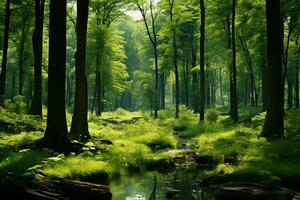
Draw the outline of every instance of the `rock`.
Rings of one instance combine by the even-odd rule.
[[[30,151],[32,149],[23,149],[18,152],[21,153],[22,153]]]
[[[164,158],[156,160],[151,160],[146,163],[146,168],[150,170],[154,170],[163,172],[170,171],[174,170],[176,167],[175,162],[172,160]]]
[[[80,182],[81,181],[93,183],[97,184],[101,184],[108,185],[109,181],[109,175],[105,172],[100,171],[100,172],[89,174],[87,177],[86,175],[83,177],[79,177]]]
[[[58,157],[51,157],[47,158],[47,161],[54,162],[58,162],[64,160],[62,158]]]
[[[208,167],[215,166],[217,164],[213,157],[211,156],[203,155],[205,156],[198,155],[196,154],[194,158],[196,163],[200,166],[204,166]]]
[[[226,177],[218,175],[214,174],[216,175],[213,175],[206,177],[203,179],[199,181],[196,181],[202,185],[206,186],[215,185],[224,184],[222,183],[226,182]]]
[[[283,188],[277,187],[268,187],[260,184],[243,182],[230,182],[221,185],[216,194],[216,200],[236,200],[287,200],[292,199],[293,195],[287,190]]]
[[[88,142],[84,145],[87,147],[95,147],[95,144],[92,142]]]
[[[108,145],[113,145],[113,142],[109,140],[105,139],[102,139],[101,138],[100,143]]]

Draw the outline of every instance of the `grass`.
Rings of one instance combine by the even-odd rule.
[[[174,108],[159,112],[159,119],[153,119],[147,112],[129,112],[120,108],[115,112],[106,112],[100,117],[89,114],[89,128],[92,138],[87,145],[102,150],[95,152],[90,152],[88,148],[79,155],[61,155],[47,149],[28,149],[22,150],[24,145],[31,143],[43,135],[42,131],[45,127],[45,120],[29,116],[21,113],[17,114],[0,108],[0,121],[18,125],[18,132],[14,133],[0,132],[0,177],[9,171],[19,174],[41,173],[50,176],[59,178],[82,179],[90,177],[98,177],[104,174],[113,176],[140,171],[154,170],[158,168],[172,168],[172,159],[179,155],[167,153],[169,149],[175,149],[178,145],[178,137],[197,144],[194,148],[201,155],[212,156],[218,164],[214,170],[206,172],[209,174],[218,174],[228,177],[232,180],[261,182],[268,181],[273,183],[282,182],[300,182],[300,159],[299,155],[300,147],[300,139],[299,135],[300,125],[299,111],[295,110],[286,111],[285,122],[287,139],[270,142],[260,136],[265,116],[265,113],[258,108],[239,108],[241,123],[234,123],[229,118],[227,109],[208,109],[206,121],[200,124],[198,118],[199,116],[189,109],[181,106],[181,111],[179,119],[174,119]],[[25,126],[34,127],[40,127],[39,131],[28,130]],[[232,157],[236,158],[238,163],[231,163],[226,160]],[[111,140],[112,145],[104,144],[101,140]],[[69,125],[72,115],[67,112],[67,120]]]
[[[287,137],[288,138],[276,141],[268,141],[264,138],[260,137],[260,134],[264,119],[265,113],[259,113],[255,115],[251,114],[244,114],[244,116],[252,116],[252,123],[244,123],[237,125],[233,125],[217,132],[207,132],[194,138],[194,140],[198,142],[200,154],[212,156],[219,163],[215,170],[209,173],[216,173],[230,176],[234,180],[247,181],[251,180],[255,182],[259,179],[261,181],[276,181],[280,180],[283,182],[300,182],[300,171],[299,173],[300,162],[299,154],[300,148],[300,139],[297,133],[299,134],[299,111],[287,111],[285,120]],[[224,163],[224,159],[233,156],[237,157],[238,164]],[[260,174],[265,172],[265,177]]]

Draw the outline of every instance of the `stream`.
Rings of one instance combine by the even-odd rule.
[[[201,179],[201,174],[197,173],[189,172],[178,172],[166,174],[156,173],[152,172],[148,172],[143,174],[128,176],[124,176],[119,179],[112,180],[110,183],[110,188],[113,195],[113,200],[149,200],[153,191],[156,176],[157,181],[155,199],[158,200],[214,200],[214,191],[202,188],[198,185],[196,181]]]

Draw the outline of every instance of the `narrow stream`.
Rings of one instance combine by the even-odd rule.
[[[197,184],[197,180],[201,180],[201,175],[195,173],[189,172],[179,172],[167,174],[153,173],[148,173],[142,174],[122,177],[119,179],[112,180],[110,184],[110,188],[113,195],[113,200],[149,200],[153,191],[156,176],[157,182],[155,199],[158,200],[214,200],[214,192],[207,189],[202,188]]]

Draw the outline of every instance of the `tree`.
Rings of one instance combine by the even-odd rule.
[[[238,114],[237,95],[237,82],[236,75],[237,77],[236,60],[236,49],[235,30],[235,23],[236,11],[236,7],[237,3],[236,0],[232,0],[232,4],[231,29],[232,55],[232,65],[230,71],[230,116],[235,122],[238,121]]]
[[[266,8],[267,30],[267,71],[268,75],[267,79],[268,83],[267,85],[268,89],[267,110],[267,114],[262,133],[262,137],[263,136],[269,139],[278,139],[284,137],[284,124],[283,120],[284,114],[284,85],[282,73],[282,48],[283,48],[281,40],[282,36],[282,25],[280,0],[266,0]]]
[[[156,20],[160,13],[160,11],[155,8],[154,2],[153,0],[149,0],[150,18],[151,18],[150,22],[151,26],[149,26],[146,15],[147,15],[147,13],[146,4],[143,4],[136,0],[135,3],[143,17],[143,19],[146,29],[149,38],[153,47],[154,52],[155,66],[155,83],[154,112],[154,118],[157,118],[158,116],[159,103],[158,99],[159,89],[159,85],[158,80],[159,82],[158,75],[159,77],[158,66],[158,44],[157,37],[156,24]]]
[[[204,121],[204,113],[205,95],[205,72],[205,62],[204,64],[205,56],[205,11],[204,0],[200,0],[200,11],[201,21],[200,36],[201,34],[200,41],[200,121]]]
[[[4,35],[3,49],[2,58],[2,64],[0,78],[0,106],[3,105],[4,101],[5,92],[6,82],[6,77],[7,61],[8,43],[9,32],[10,18],[10,6],[11,0],[6,0],[5,16]]]
[[[87,83],[87,79],[85,67],[86,61],[86,46],[87,28],[88,16],[89,4],[89,0],[77,0],[77,20],[76,25],[77,45],[77,49],[75,55],[76,77],[75,97],[74,110],[71,127],[70,133],[73,138],[78,139],[85,140],[90,138],[88,127],[88,122],[87,118],[88,112],[88,98]]]
[[[29,113],[33,115],[37,115],[42,116],[42,69],[43,39],[43,35],[44,13],[44,8],[45,0],[35,0],[35,27],[32,38],[32,42],[34,54],[34,93]]]
[[[49,36],[49,55],[48,78],[48,107],[47,124],[45,133],[44,138],[40,141],[43,146],[45,146],[56,149],[65,149],[69,143],[67,126],[65,108],[65,84],[66,62],[66,0],[50,0],[50,13]]]

